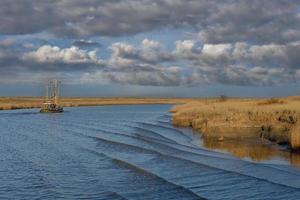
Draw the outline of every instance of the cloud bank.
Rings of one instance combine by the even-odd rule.
[[[0,35],[5,36],[0,42],[0,72],[1,82],[12,81],[30,81],[39,80],[50,76],[63,78],[72,80],[77,79],[84,83],[110,83],[161,86],[176,86],[181,85],[192,86],[204,84],[251,85],[277,85],[297,82],[300,76],[300,0],[282,0],[278,1],[262,0],[226,0],[222,1],[214,0],[124,0],[74,0],[70,1],[64,0],[49,1],[29,0],[18,1],[10,0],[1,0],[0,5]],[[155,31],[166,30],[185,30],[192,31],[196,36],[191,39],[184,38],[173,41],[173,46],[151,39],[151,34]],[[45,33],[60,41],[56,44],[49,43],[36,45],[22,43],[9,37],[17,36],[20,38]],[[142,33],[149,36],[140,41],[125,42],[121,39],[106,46],[97,41],[97,37],[113,38],[117,40],[123,36],[132,37]],[[72,44],[65,44],[63,40],[71,40]],[[106,53],[106,57],[101,57],[102,53]]]
[[[206,44],[191,40],[175,41],[175,49],[167,50],[161,42],[145,39],[137,46],[123,42],[114,43],[108,48],[112,51],[110,57],[106,59],[102,59],[97,55],[97,51],[92,51],[84,50],[74,46],[66,48],[62,48],[55,46],[45,45],[40,47],[33,51],[26,52],[22,54],[15,54],[4,49],[0,50],[0,57],[3,63],[2,71],[8,72],[12,69],[23,69],[23,71],[32,72],[37,71],[41,73],[44,72],[77,74],[77,76],[83,83],[112,83],[142,85],[163,86],[172,86],[185,85],[189,86],[216,83],[238,85],[267,85],[282,84],[292,82],[296,82],[299,77],[300,63],[300,44],[291,44],[283,45],[279,44],[259,45],[250,45],[246,43]]]
[[[49,32],[61,37],[67,37],[96,36],[100,35],[113,36],[128,35],[160,29],[165,27],[178,28],[190,27],[199,30],[199,35],[204,43],[224,43],[245,41],[249,41],[257,43],[283,43],[300,40],[300,18],[299,11],[300,5],[298,0],[282,0],[278,1],[262,0],[226,0],[222,1],[214,0],[106,0],[99,1],[95,0],[77,0],[67,1],[63,0],[51,1],[27,0],[20,1],[8,0],[2,0],[0,3],[0,32],[3,34],[30,34],[45,31]]]

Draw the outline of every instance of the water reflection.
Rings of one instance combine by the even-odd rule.
[[[277,145],[271,144],[270,143],[258,140],[249,140],[245,141],[237,140],[228,140],[230,139],[221,140],[210,138],[203,138],[203,146],[209,149],[226,151],[240,158],[245,159],[249,158],[254,161],[259,162],[270,160],[276,158],[282,158],[287,161],[291,163],[293,166],[300,167],[300,153],[294,153],[282,148]]]
[[[292,165],[300,168],[300,157],[299,153],[289,153],[290,155],[290,162]]]

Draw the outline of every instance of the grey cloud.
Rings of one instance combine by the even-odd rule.
[[[15,43],[16,45],[16,40],[8,38],[7,39],[1,40],[0,41],[0,46],[3,47],[9,48],[10,47],[14,45]]]
[[[103,36],[101,35],[113,36],[129,35],[166,28],[192,28],[200,31],[200,37],[204,43],[215,43],[248,42],[260,44],[276,43],[281,44],[300,40],[300,16],[299,14],[300,4],[299,0],[282,0],[278,1],[262,0],[254,0],[250,1],[246,0],[226,0],[222,1],[214,0],[124,0],[103,1],[89,0],[84,1],[78,0],[67,1],[63,0],[50,1],[28,0],[21,1],[11,0],[2,0],[0,3],[0,33],[5,34],[28,34],[47,31],[61,37]]]
[[[200,33],[200,38],[206,43],[225,43],[244,41],[255,43],[284,43],[299,40],[299,35],[300,29],[299,25],[300,21],[299,12],[300,3],[298,0],[294,1],[290,0],[273,1],[267,0],[243,0],[239,1],[233,1],[222,4],[218,4],[218,11],[211,17],[209,17],[209,25],[205,27]]]
[[[76,46],[80,48],[99,48],[103,46],[99,43],[94,41],[88,40],[77,40],[73,42],[73,46]]]
[[[227,84],[238,85],[242,85],[246,86],[251,85],[275,85],[289,82],[288,78],[292,77],[292,76],[283,71],[281,71],[281,75],[279,76],[272,74],[274,70],[262,67],[258,67],[248,68],[244,66],[229,66],[225,68],[224,68],[222,72],[217,78],[218,78],[218,82]],[[275,70],[280,71],[282,69],[277,69]]]
[[[151,70],[143,71],[139,71],[137,70],[129,72],[111,71],[101,71],[93,74],[89,73],[85,74],[81,77],[81,82],[86,83],[102,83],[106,82],[113,83],[130,85],[161,86],[177,86],[183,83],[183,76],[171,67],[170,68],[160,67],[157,66]]]
[[[174,58],[172,54],[165,49],[164,45],[156,41],[147,39],[144,39],[139,47],[135,47],[132,45],[122,42],[124,43],[116,43],[112,44],[110,48],[112,51],[112,55],[110,60],[110,64],[113,65],[117,66],[130,65],[128,64],[133,65],[137,62],[141,62],[151,64],[161,64],[164,62],[168,62],[173,60]]]
[[[158,58],[155,63],[150,63],[145,61],[142,56],[146,50],[140,46],[135,46],[125,43],[116,43],[111,46],[112,50],[111,58],[107,62],[107,66],[104,71],[94,74],[84,76],[85,81],[97,82],[97,78],[100,80],[109,80],[114,83],[144,85],[163,85],[167,86],[176,85],[193,85],[217,83],[236,85],[270,85],[286,83],[295,81],[295,69],[291,66],[292,62],[288,49],[296,47],[298,44],[280,45],[271,44],[269,45],[250,45],[245,43],[227,44],[206,44],[200,47],[196,41],[189,40],[187,41],[180,41],[176,42],[176,49],[172,51],[164,52],[173,58],[163,66],[159,64],[165,62],[164,58]],[[149,42],[160,48],[160,44],[153,41],[146,40],[147,42],[143,41],[142,45]]]
[[[19,1],[11,0],[2,0],[0,3],[0,12],[1,22],[0,29],[2,34],[29,34],[44,31],[48,31],[60,36],[81,36],[104,35],[114,36],[130,34],[134,34],[146,31],[150,31],[163,26],[167,26],[171,27],[195,24],[199,15],[204,16],[206,12],[209,3],[205,1],[196,1],[192,0],[186,1],[181,0],[177,1],[161,0],[152,1],[148,0],[127,0],[103,1],[87,0],[83,2],[79,0],[66,1],[64,0],[49,1],[29,0]]]
[[[35,1],[27,0],[20,1],[8,0],[2,0],[0,3],[0,29],[2,34],[27,34],[41,32],[53,27],[60,25],[63,21],[59,12],[59,8],[54,5],[53,1],[41,1],[33,0]]]

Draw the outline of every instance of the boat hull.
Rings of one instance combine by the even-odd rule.
[[[46,109],[42,108],[40,111],[40,113],[60,113],[64,112],[63,108],[50,109]]]

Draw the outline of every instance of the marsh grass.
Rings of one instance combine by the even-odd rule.
[[[265,139],[271,139],[278,143],[289,142],[293,148],[300,148],[300,128],[292,128],[296,126],[299,127],[300,119],[300,102],[294,98],[286,97],[288,98],[272,99],[229,99],[224,102],[213,100],[197,100],[191,101],[185,104],[176,106],[172,109],[173,114],[173,124],[179,126],[188,126],[200,131],[204,135],[213,137],[214,136],[219,137],[223,136],[235,138],[244,136],[251,137],[260,137],[264,136],[268,138]],[[262,126],[270,127],[264,135],[262,132]]]
[[[288,102],[275,98],[270,98],[272,99],[268,99],[264,101],[260,102],[259,102],[256,104],[260,106],[267,105],[280,104],[284,104]]]
[[[112,105],[125,105],[146,104],[181,104],[185,103],[189,101],[188,99],[180,98],[127,98],[122,98],[63,98],[60,100],[60,104],[65,107],[89,106]],[[39,108],[43,105],[44,99],[39,97],[2,97],[0,100],[0,110],[11,110],[20,109]]]

